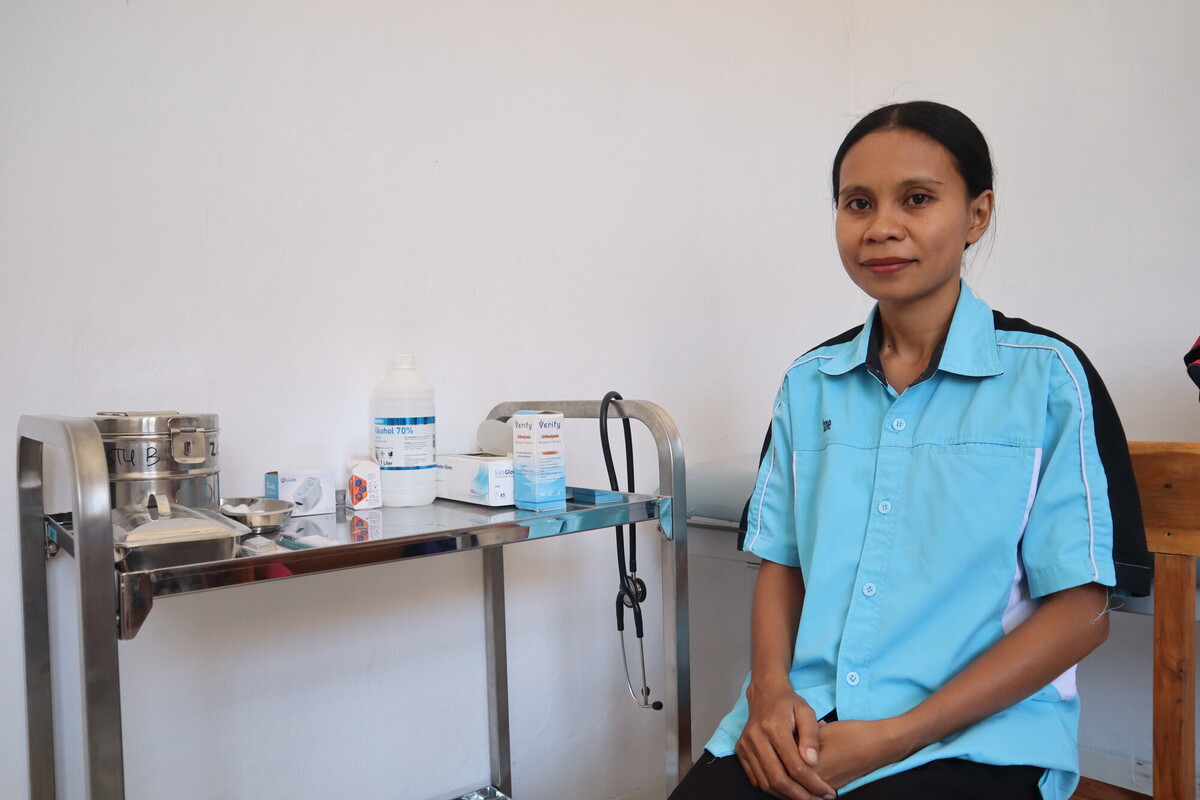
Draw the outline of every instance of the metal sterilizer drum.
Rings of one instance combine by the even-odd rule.
[[[219,510],[218,457],[218,418],[216,414],[188,414],[172,411],[133,411],[129,412],[100,412],[94,419],[104,444],[109,474],[111,502],[114,508],[145,502],[148,495],[166,495],[173,503],[196,509]]]

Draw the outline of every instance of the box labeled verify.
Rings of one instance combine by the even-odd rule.
[[[438,455],[437,459],[436,480],[436,492],[438,497],[490,506],[512,505],[513,501],[513,457],[481,454]]]
[[[560,411],[519,410],[513,416],[514,501],[519,509],[539,511],[566,507],[565,459],[563,445],[563,415]]]

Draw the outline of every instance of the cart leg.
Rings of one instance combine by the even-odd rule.
[[[483,549],[486,640],[487,645],[489,741],[492,785],[507,797],[512,796],[508,682],[503,551],[499,546]]]
[[[86,779],[90,800],[121,800],[125,797],[118,650],[116,587],[113,575],[111,539],[107,536],[101,541],[89,541],[84,536],[76,540],[80,609],[80,650],[83,686],[83,713]]]
[[[22,436],[18,446],[18,483],[20,515],[20,562],[23,606],[30,797],[34,800],[53,800],[56,794],[55,781],[54,746],[46,561],[46,539],[42,487],[42,443]]]
[[[44,486],[43,444],[59,447],[67,458],[69,474],[75,475],[72,500],[73,543],[79,591],[79,635],[82,687],[83,767],[87,800],[124,800],[123,758],[117,641],[117,609],[112,550],[111,513],[105,456],[96,426],[88,420],[44,417],[22,417],[18,445],[18,472],[21,527],[21,559],[25,628],[31,797],[35,800],[52,800],[56,797],[50,666],[50,640],[45,553]]]
[[[667,736],[666,769],[668,791],[675,786],[692,765],[690,659],[686,522],[675,526],[673,539],[661,538],[662,593],[665,652],[664,657],[666,690]]]

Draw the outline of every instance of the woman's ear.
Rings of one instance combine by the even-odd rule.
[[[993,191],[989,189],[984,191],[971,201],[968,211],[969,217],[969,226],[966,240],[968,245],[976,243],[988,230],[994,209],[995,196]]]

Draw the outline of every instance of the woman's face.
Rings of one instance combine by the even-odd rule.
[[[938,298],[951,302],[956,298],[964,245],[978,241],[989,225],[994,197],[990,190],[972,199],[950,153],[934,140],[906,128],[887,128],[868,135],[849,149],[841,165],[835,236],[843,265],[852,280],[867,294],[881,303],[900,303]]]

